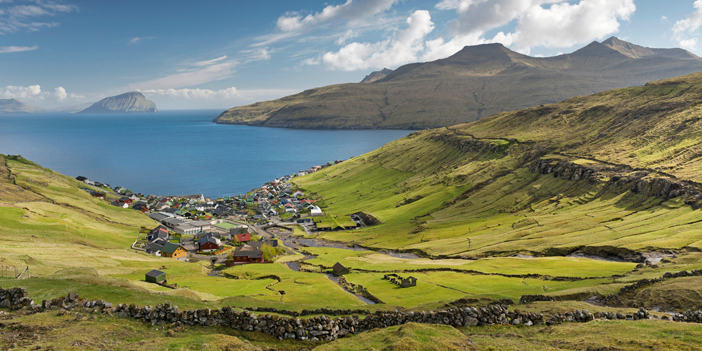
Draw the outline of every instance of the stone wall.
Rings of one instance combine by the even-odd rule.
[[[30,306],[33,302],[28,296],[26,289],[22,288],[13,288],[6,290],[0,288],[0,308],[9,308],[13,310],[20,309],[27,306]]]
[[[702,276],[702,270],[692,270],[690,271],[666,272],[662,277],[651,279],[642,279],[634,283],[622,287],[617,293],[608,295],[603,299],[603,303],[607,305],[621,305],[618,297],[624,294],[631,293],[637,290],[669,279],[687,277]]]
[[[482,307],[463,307],[437,311],[405,312],[377,312],[369,314],[362,318],[355,314],[334,318],[324,315],[304,319],[278,316],[289,312],[270,308],[266,309],[277,314],[255,315],[249,311],[225,307],[214,310],[209,308],[183,311],[170,303],[142,307],[134,305],[119,304],[114,307],[112,303],[101,300],[89,300],[81,298],[74,293],[51,300],[45,300],[40,304],[35,304],[28,298],[25,288],[15,288],[7,290],[0,289],[1,302],[6,301],[13,308],[25,308],[26,313],[35,313],[55,310],[60,316],[71,311],[76,312],[76,318],[83,317],[77,312],[96,313],[140,320],[148,323],[173,327],[181,325],[196,326],[225,326],[244,331],[258,331],[280,339],[317,340],[332,340],[351,334],[359,333],[373,329],[400,325],[408,322],[450,325],[456,327],[496,325],[550,325],[568,322],[586,322],[596,319],[623,319],[630,320],[647,319],[651,317],[644,308],[631,315],[615,314],[608,312],[596,312],[592,315],[588,310],[570,312],[554,315],[546,320],[543,315],[531,312],[509,311],[505,305],[493,304]],[[672,320],[702,323],[702,311],[687,311],[682,314],[674,315]]]
[[[550,296],[540,295],[522,295],[519,301],[520,304],[524,304],[533,302],[538,301],[554,301],[554,298]]]

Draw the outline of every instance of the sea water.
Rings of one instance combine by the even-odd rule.
[[[405,130],[312,130],[286,129],[216,124],[211,121],[222,111],[216,110],[184,110],[142,114],[24,114],[0,115],[0,153],[22,156],[45,167],[70,176],[80,175],[115,186],[123,186],[143,194],[172,195],[204,194],[210,198],[244,193],[278,177],[332,161],[342,160],[368,152],[412,132]]]

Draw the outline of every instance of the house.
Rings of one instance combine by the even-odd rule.
[[[297,191],[292,194],[293,197],[297,198],[301,197],[305,195],[304,192],[298,191]]]
[[[117,207],[126,208],[130,207],[128,206],[130,205],[126,203],[122,203],[117,201],[114,201],[110,204]]]
[[[153,270],[145,274],[145,280],[148,282],[158,283],[156,284],[162,283],[166,281],[166,275],[164,272],[157,270]]]
[[[220,240],[212,236],[205,236],[198,240],[198,245],[201,252],[212,252],[216,251],[220,249],[221,244]]]
[[[164,245],[161,249],[161,256],[164,257],[175,258],[173,259],[184,260],[187,256],[187,252],[181,245],[169,242]]]
[[[310,215],[314,217],[322,216],[324,215],[322,211],[318,206],[313,206],[310,211]]]
[[[163,226],[158,226],[150,231],[147,235],[147,241],[151,242],[157,239],[158,238],[162,238],[166,240],[168,240],[169,237],[167,228]]]
[[[231,261],[229,261],[228,265],[232,265],[252,263],[264,263],[263,252],[259,250],[254,250],[246,251],[240,250],[232,252],[231,257]]]
[[[251,240],[251,234],[249,233],[245,233],[247,234],[235,234],[234,236],[234,240],[238,242],[247,242]]]
[[[339,276],[344,275],[349,273],[349,269],[342,265],[342,264],[338,262],[332,267],[333,273],[337,276]]]
[[[195,242],[193,237],[182,237],[180,243],[183,248],[189,253],[194,253],[198,251],[198,246]]]
[[[161,256],[161,249],[168,241],[165,239],[161,238],[157,238],[157,239],[145,245],[145,252],[152,255]]]
[[[93,197],[102,198],[104,199],[105,197],[105,193],[101,192],[94,191],[94,192],[91,193],[91,194]]]
[[[132,204],[134,200],[129,197],[124,196],[119,199],[119,202],[123,203]]]
[[[143,213],[146,213],[148,210],[148,206],[145,204],[137,204],[132,207],[135,210],[137,210]]]

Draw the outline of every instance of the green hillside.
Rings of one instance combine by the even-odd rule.
[[[702,127],[699,102],[702,96],[699,74],[650,84],[644,87],[620,89],[510,113],[504,113],[470,124],[412,133],[375,151],[295,181],[298,186],[322,199],[327,211],[339,215],[367,211],[384,223],[354,231],[323,234],[325,238],[358,243],[367,247],[396,249],[419,252],[432,256],[498,256],[520,253],[536,255],[563,255],[578,251],[589,254],[629,256],[639,251],[692,249],[702,249],[702,224],[699,220],[700,192],[700,144]]]
[[[17,156],[0,156],[0,266],[29,267],[27,280],[0,276],[0,288],[24,286],[36,302],[76,292],[85,298],[152,306],[169,301],[184,309],[232,307],[239,310],[263,307],[297,312],[321,308],[352,309],[362,315],[384,310],[423,311],[466,305],[477,306],[506,297],[518,301],[523,294],[547,295],[557,301],[519,304],[510,308],[549,315],[577,309],[630,313],[640,306],[679,310],[700,308],[701,276],[671,278],[620,294],[609,306],[593,306],[582,300],[593,297],[604,298],[637,281],[662,277],[665,273],[702,269],[702,236],[699,141],[702,128],[698,101],[702,101],[702,73],[493,116],[473,123],[416,132],[374,151],[294,180],[294,184],[315,200],[334,221],[344,222],[349,214],[361,212],[375,224],[357,230],[324,232],[317,237],[368,247],[368,251],[343,248],[306,247],[269,263],[220,268],[222,275],[212,275],[207,262],[189,263],[149,255],[129,248],[142,226],[151,227],[156,224],[138,211],[114,207],[80,189],[86,185]],[[216,327],[154,326],[105,314],[89,321],[51,311],[33,315],[10,314],[0,325],[0,348],[18,348],[203,349],[400,349],[404,350],[495,349],[602,349],[616,344],[618,349],[692,349],[698,346],[702,330],[699,325],[654,320],[572,323],[556,326],[455,327],[411,324],[374,330],[329,342],[278,340],[264,334]],[[178,290],[145,283],[144,272],[163,268]],[[417,286],[402,289],[383,277],[389,272],[417,278]],[[337,261],[350,270],[341,286],[325,275]],[[403,258],[384,253],[383,249],[414,252],[426,258]],[[664,254],[661,262],[637,266],[644,258]],[[350,291],[377,299],[381,303],[369,304]],[[302,229],[277,229],[304,236]],[[300,271],[290,268],[288,261],[298,261]]]
[[[214,122],[276,127],[299,128],[350,129],[363,128],[378,129],[420,129],[440,127],[475,121],[500,112],[516,110],[616,88],[642,85],[650,81],[702,71],[702,59],[682,49],[654,49],[638,46],[613,37],[601,43],[594,42],[574,53],[545,58],[531,57],[514,52],[498,44],[470,46],[447,58],[425,63],[413,63],[398,68],[380,79],[367,83],[340,84],[312,89],[279,99],[229,109],[216,118]]]

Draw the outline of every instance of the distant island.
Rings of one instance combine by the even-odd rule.
[[[311,89],[279,99],[235,107],[221,113],[213,122],[261,126],[312,129],[420,129],[441,127],[475,121],[501,112],[512,111],[612,89],[643,85],[647,82],[702,71],[702,58],[680,48],[658,49],[643,47],[612,37],[602,42],[594,42],[572,53],[549,57],[531,57],[513,51],[500,44],[469,45],[450,57],[430,62],[407,64],[392,71],[388,69],[371,73],[359,83],[340,84]]]
[[[38,111],[36,108],[14,98],[9,99],[0,99],[0,113],[33,113]]]
[[[79,112],[80,113],[122,113],[151,112],[157,112],[156,106],[154,102],[149,100],[140,92],[129,92],[119,95],[105,98],[95,103],[89,107]]]

